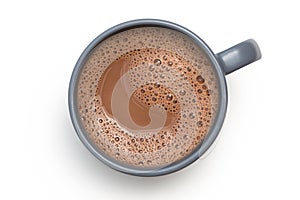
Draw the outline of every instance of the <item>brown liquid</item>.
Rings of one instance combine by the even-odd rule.
[[[214,119],[217,108],[218,98],[218,91],[216,77],[205,54],[186,37],[180,33],[162,28],[148,27],[150,28],[138,28],[122,32],[111,37],[99,45],[90,56],[80,76],[78,87],[78,105],[83,124],[90,137],[100,149],[113,158],[124,164],[138,167],[151,168],[161,167],[172,163],[191,153],[205,138]]]
[[[155,105],[163,105],[162,108],[167,111],[167,116],[164,127],[170,126],[172,120],[174,121],[180,111],[175,109],[176,107],[172,108],[173,104],[171,105],[167,98],[175,98],[173,102],[177,102],[176,97],[173,92],[166,88],[158,82],[154,83],[148,83],[140,86],[140,90],[136,90],[132,96],[126,91],[132,85],[124,79],[121,86],[118,91],[117,103],[128,101],[128,105],[114,105],[129,109],[129,115],[125,117],[121,111],[116,113],[119,117],[114,116],[118,121],[123,121],[123,125],[128,125],[127,128],[133,129],[137,127],[130,127],[130,124],[136,124],[139,126],[137,130],[138,131],[144,126],[150,124],[151,120],[149,114],[151,107]],[[143,68],[154,68],[154,60],[148,55],[153,54],[162,54],[166,52],[160,50],[150,49],[140,49],[137,51],[128,53],[115,61],[110,65],[108,67],[102,75],[98,85],[97,96],[99,95],[102,102],[102,105],[106,112],[110,117],[114,117],[112,110],[113,105],[111,104],[112,100],[112,94],[116,86],[118,80],[131,69],[138,66],[143,66]],[[158,108],[151,112],[157,114],[156,121],[157,117],[162,118],[158,115],[162,111]],[[142,54],[145,59],[139,59]],[[149,60],[146,64],[144,60]],[[138,61],[131,62],[136,59]],[[128,122],[128,120],[132,120],[132,122]],[[141,77],[143,75],[137,74]],[[137,82],[142,80],[136,80]]]

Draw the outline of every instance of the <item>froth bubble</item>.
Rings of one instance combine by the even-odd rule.
[[[161,60],[159,59],[155,59],[154,62],[155,65],[157,66],[161,65]]]
[[[174,65],[173,64],[173,62],[172,61],[168,61],[167,65],[168,64],[170,66]]]
[[[160,83],[156,82],[155,84],[154,82],[154,87],[157,88],[161,87],[160,86]]]
[[[155,69],[153,65],[150,65],[149,67],[149,71],[154,71],[154,69]]]
[[[168,94],[166,97],[167,100],[170,101],[173,99],[173,95],[172,94]]]
[[[201,127],[203,125],[202,121],[199,121],[195,124],[199,127]]]
[[[143,166],[144,164],[141,160],[138,164],[138,165]]]
[[[209,97],[212,92],[211,90],[207,90],[206,93]]]
[[[194,113],[190,113],[189,116],[190,119],[194,119],[195,118],[195,114]]]
[[[184,95],[186,94],[185,89],[184,91],[183,89],[179,91],[179,94],[183,96]]]
[[[205,81],[205,79],[200,75],[199,74],[196,78],[199,83],[204,83]]]

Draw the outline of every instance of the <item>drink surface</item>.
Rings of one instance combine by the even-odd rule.
[[[209,59],[199,46],[198,46],[187,36],[175,30],[157,27],[143,27],[127,30],[116,34],[99,43],[88,57],[79,77],[77,89],[77,99],[78,111],[81,118],[81,122],[88,136],[101,152],[107,155],[112,159],[122,164],[142,168],[160,168],[166,166],[183,158],[199,147],[213,124],[218,108],[218,81],[213,68]]]

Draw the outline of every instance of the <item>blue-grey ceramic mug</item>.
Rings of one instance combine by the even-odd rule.
[[[92,154],[101,161],[110,167],[118,171],[128,174],[139,176],[156,176],[168,174],[179,170],[189,165],[203,155],[212,146],[218,135],[225,117],[227,105],[227,90],[225,76],[230,73],[261,58],[261,54],[258,45],[254,40],[250,39],[240,43],[226,50],[216,54],[210,49],[206,43],[195,34],[189,30],[179,25],[167,21],[152,19],[140,19],[126,22],[113,27],[101,34],[89,44],[80,57],[76,64],[72,74],[69,86],[69,111],[73,125],[81,141]],[[215,119],[207,135],[202,143],[192,152],[180,160],[160,168],[138,168],[133,166],[125,165],[111,158],[104,152],[99,149],[88,136],[87,132],[83,126],[79,115],[76,95],[79,76],[85,63],[87,58],[96,46],[100,43],[113,35],[126,30],[137,28],[138,27],[160,27],[177,31],[189,37],[197,46],[203,50],[210,61],[211,65],[214,69],[218,81],[219,91],[219,101],[218,110],[216,114]]]

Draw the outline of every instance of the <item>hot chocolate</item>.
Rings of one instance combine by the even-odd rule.
[[[77,104],[82,124],[91,141],[105,154],[125,165],[146,168],[160,168],[177,161],[188,155],[199,146],[209,132],[218,109],[218,81],[209,60],[203,51],[190,38],[179,32],[169,29],[157,27],[140,27],[118,33],[101,42],[88,57],[80,75],[77,87]]]

